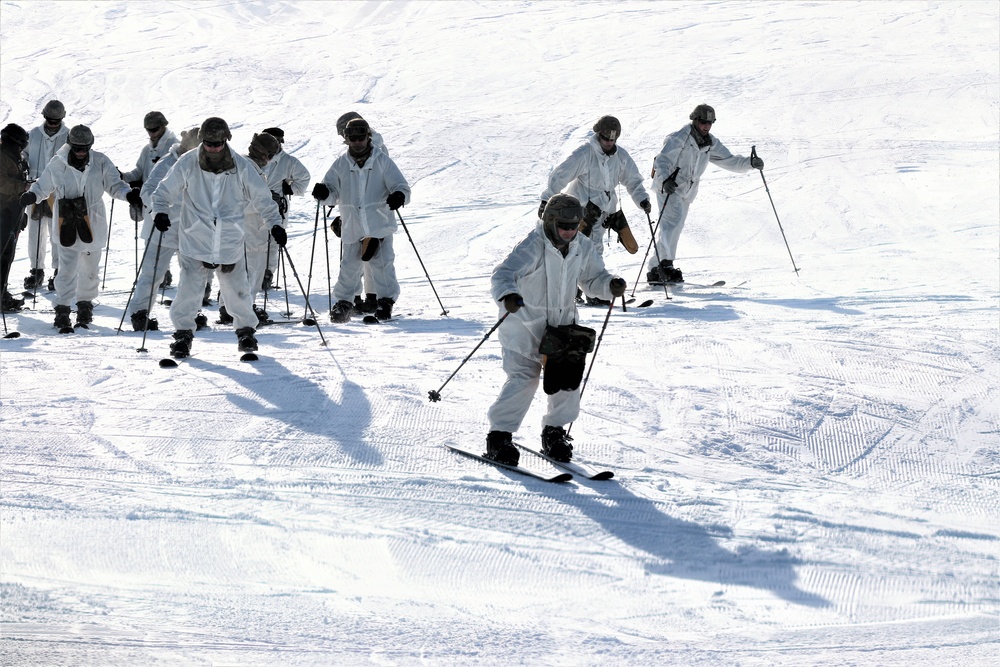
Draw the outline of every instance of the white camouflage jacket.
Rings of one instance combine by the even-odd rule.
[[[729,171],[745,174],[750,168],[750,157],[734,156],[715,136],[710,134],[711,144],[700,148],[692,134],[692,126],[688,124],[666,138],[661,151],[654,160],[654,174],[653,181],[657,192],[661,191],[663,183],[679,165],[680,169],[676,177],[677,189],[675,193],[689,202],[693,201],[697,195],[700,179],[710,162]]]
[[[595,134],[584,144],[576,149],[560,164],[550,172],[547,187],[541,194],[541,200],[547,200],[557,193],[564,192],[577,198],[585,208],[589,200],[601,208],[605,216],[618,210],[619,205],[616,189],[619,184],[624,185],[636,206],[650,198],[643,186],[643,179],[634,161],[626,150],[619,146],[612,155],[605,154]]]
[[[398,226],[394,212],[389,209],[386,200],[389,194],[396,191],[404,193],[405,203],[409,203],[411,194],[410,187],[394,162],[381,150],[374,147],[363,168],[359,166],[346,150],[330,167],[323,180],[331,194],[323,203],[330,206],[338,204],[342,223],[342,237],[345,242],[359,242],[366,237],[383,238],[394,233]]]
[[[26,159],[29,166],[29,178],[34,179],[38,178],[56,152],[66,143],[69,130],[64,122],[53,136],[47,135],[41,125],[30,130],[28,134],[28,145],[25,151]]]
[[[171,218],[172,225],[178,225],[178,249],[182,255],[213,264],[233,264],[243,257],[246,232],[245,223],[248,205],[256,211],[267,230],[281,222],[280,215],[259,169],[246,158],[231,151],[235,167],[217,174],[203,170],[199,163],[200,146],[182,155],[155,189],[152,198],[153,217],[160,212],[169,214],[173,207],[181,209],[177,219]]]
[[[84,243],[78,238],[71,248],[81,252],[104,249],[108,238],[108,223],[103,197],[105,193],[117,199],[124,200],[132,188],[120,178],[118,170],[109,158],[102,153],[91,150],[88,163],[82,172],[67,163],[68,146],[64,145],[54,155],[39,178],[30,188],[38,202],[53,195],[51,232],[53,238],[59,238],[58,222],[59,218],[59,199],[85,196],[93,239],[91,243]]]
[[[501,299],[510,294],[519,294],[524,302],[524,306],[506,318],[499,329],[499,339],[504,348],[536,361],[541,359],[538,347],[547,324],[558,326],[575,322],[577,317],[576,296],[578,284],[588,296],[611,299],[610,282],[613,277],[606,269],[602,258],[589,238],[580,233],[570,242],[566,256],[549,240],[540,221],[535,229],[494,269],[491,281],[491,295],[499,304],[500,316],[507,311]]]
[[[151,142],[147,142],[142,149],[136,163],[135,168],[123,174],[122,178],[128,183],[140,179],[144,182],[148,179],[157,162],[168,154],[170,150],[179,140],[168,128],[165,133],[158,141],[156,147],[153,147]]]

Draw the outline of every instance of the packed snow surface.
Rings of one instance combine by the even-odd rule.
[[[19,2],[3,2],[0,122],[36,126],[45,101],[57,97],[123,171],[131,168],[145,140],[143,115],[161,109],[175,133],[215,114],[228,120],[241,153],[256,131],[278,125],[316,182],[342,150],[333,121],[351,109],[369,119],[414,189],[394,245],[403,289],[394,320],[379,326],[330,324],[328,284],[337,276],[338,244],[309,195],[292,199],[284,289],[269,292],[268,312],[302,318],[306,284],[322,330],[293,323],[260,329],[260,362],[241,364],[230,326],[197,332],[191,359],[172,370],[158,368],[172,333],[167,306],[156,306],[161,332],[116,332],[134,278],[137,242],[124,202],[116,202],[106,276],[91,330],[60,336],[52,327],[54,293],[43,290],[5,325],[22,336],[0,341],[2,663],[10,665],[511,665],[988,665],[1000,655],[1000,268],[1000,5],[995,2]],[[624,125],[620,142],[646,176],[663,141],[703,101],[718,111],[713,132],[736,154],[760,154],[766,168],[736,175],[710,166],[688,219],[677,261],[691,284],[726,280],[725,288],[675,288],[671,301],[641,280],[627,312],[581,307],[579,321],[604,332],[572,434],[578,459],[615,472],[613,481],[542,482],[458,456],[445,445],[484,450],[487,412],[504,379],[495,334],[429,402],[500,316],[489,295],[490,271],[533,227],[549,169],[585,140],[596,118],[613,113]],[[606,245],[608,268],[634,285],[651,231],[646,216],[621,192],[641,254]],[[537,446],[545,396],[540,392],[516,440]],[[24,236],[10,278],[15,294],[29,269]]]

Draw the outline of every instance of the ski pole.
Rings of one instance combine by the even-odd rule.
[[[283,247],[279,245],[279,251],[287,260],[301,291],[302,289],[307,311],[313,313],[312,324],[316,326],[321,338],[323,346],[327,346],[327,342],[318,323],[315,318],[315,313],[310,305],[308,293],[304,289],[298,274],[287,250]],[[304,317],[303,324],[310,324]],[[317,217],[318,220],[318,212]]]
[[[34,256],[34,265],[37,267],[39,263],[40,249],[41,245],[43,225],[42,222],[41,216],[37,222],[38,226],[36,236],[36,246]],[[36,304],[37,294],[38,288],[38,284],[36,283],[33,288],[32,292],[33,304],[33,308]],[[26,217],[26,210],[21,214]],[[38,268],[44,270],[44,265]]]
[[[113,220],[113,216],[115,199],[112,197],[108,225],[108,237],[104,260],[104,268],[101,287],[102,291],[105,287],[107,267],[109,262],[109,255],[111,235],[111,227]]]
[[[317,199],[316,211],[314,225],[314,229],[312,243],[306,288],[307,293],[311,288],[311,283],[315,254],[316,241],[318,230],[321,202]]]
[[[800,270],[796,265],[786,237],[775,207],[765,178],[763,174],[763,170],[759,169],[760,174],[767,194],[778,223],[779,229],[781,233],[793,266],[794,271],[795,271],[797,275]],[[751,149],[751,160],[757,157],[755,148],[755,144]]]
[[[510,313],[509,311],[504,313],[483,338],[463,360],[455,370],[445,381],[438,390],[430,390],[428,393],[430,402],[439,402],[441,398],[440,392],[474,354],[479,348],[502,323]]]
[[[283,255],[281,254],[279,249],[278,260],[276,267],[276,271],[279,267],[281,270],[281,275],[286,307],[284,314],[284,318],[290,318],[292,314],[290,309],[288,288],[287,285],[287,271],[284,267],[285,263]],[[305,313],[303,323],[311,325],[311,322],[306,322]]]
[[[135,278],[125,307],[123,311],[123,314],[116,332],[116,336],[121,332],[124,320],[127,313],[137,285],[137,281],[141,271],[142,265],[148,252],[150,244],[148,239],[139,265],[138,266]],[[155,272],[153,278],[155,283]],[[147,318],[148,316],[148,308],[147,310]]]
[[[145,347],[145,342],[148,334],[149,326],[149,313],[154,302],[156,287],[156,282],[155,277],[157,273],[160,254],[164,232],[161,231],[158,239],[153,268],[153,279],[151,282],[150,294],[147,301],[146,318],[141,346],[135,351],[140,352],[149,352]]]
[[[611,314],[614,308],[614,298],[608,309],[603,325],[597,339],[591,360],[585,376],[580,387],[580,397],[581,401],[584,392],[600,346],[605,331],[609,322]],[[566,428],[567,437],[573,425],[572,421]]]
[[[658,229],[667,204],[672,193],[667,193],[662,206],[655,227],[648,212],[646,212],[647,220],[651,233],[651,239],[650,244],[655,254],[658,270],[662,263],[655,241],[655,236]],[[642,271],[645,265],[646,257],[648,257],[649,250],[647,247],[647,252],[640,267],[640,272],[633,287],[632,296],[637,288],[639,280],[641,279]],[[662,285],[666,300],[672,300],[666,285],[665,279]],[[679,167],[678,165],[666,180],[674,180],[679,172]]]
[[[401,215],[397,209],[395,212],[402,226],[408,237],[420,264],[427,278],[432,290],[442,309],[442,315],[447,316],[448,312],[444,307],[442,302],[435,289],[432,281],[416,248],[415,244]]]
[[[329,253],[329,233],[330,229],[327,220],[328,210],[324,208],[324,237],[326,265],[326,272],[328,291],[328,308],[331,313],[333,308],[332,292],[331,269]],[[340,258],[339,262],[342,262],[343,254],[343,243],[341,239],[340,246]]]

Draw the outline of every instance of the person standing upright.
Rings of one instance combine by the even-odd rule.
[[[239,351],[248,353],[257,349],[255,334],[258,319],[252,307],[252,293],[249,285],[244,245],[247,240],[248,209],[252,208],[272,231],[276,228],[282,233],[279,212],[259,168],[254,163],[232,151],[228,143],[232,136],[225,119],[210,116],[200,127],[201,147],[183,154],[155,189],[152,203],[154,227],[164,233],[176,222],[178,226],[178,248],[180,271],[177,292],[169,312],[175,329],[170,349],[175,358],[184,358],[190,354],[198,311],[210,273],[218,269],[219,285],[228,310],[233,316]],[[171,219],[171,211],[179,210],[176,221]]]
[[[278,205],[282,218],[282,227],[287,229],[288,209],[290,205],[289,197],[305,194],[311,178],[310,173],[300,160],[283,150],[285,135],[280,127],[265,128],[262,132],[272,136],[279,142],[279,150],[264,167],[264,174],[269,188]],[[267,263],[261,288],[266,290],[270,288],[277,265],[279,252],[273,242],[269,247]]]
[[[65,106],[58,100],[49,100],[42,109],[43,123],[30,130],[26,154],[29,170],[29,180],[37,180],[53,156],[66,142],[69,130],[64,121],[66,114]],[[45,259],[50,239],[49,230],[52,223],[52,211],[51,202],[44,200],[30,208],[28,218],[28,253],[31,270],[29,276],[24,279],[24,287],[30,291],[44,286],[45,268]],[[58,256],[56,239],[52,237],[51,242],[51,264],[54,274],[58,272]],[[49,289],[54,291],[54,282],[50,278]]]
[[[20,205],[20,199],[28,187],[28,166],[22,155],[28,143],[28,133],[19,125],[12,123],[0,130],[0,284],[3,290],[2,297],[2,310],[7,311],[17,311],[24,305],[24,300],[13,297],[8,290],[9,274],[16,250],[17,239],[26,221],[24,208]]]
[[[654,160],[653,179],[658,198],[659,220],[656,243],[657,252],[649,259],[647,279],[650,283],[679,283],[684,281],[682,271],[674,265],[679,238],[687,217],[689,207],[697,195],[700,179],[710,163],[732,172],[744,173],[753,168],[762,169],[764,164],[760,158],[751,158],[732,154],[720,140],[709,132],[717,121],[714,108],[706,104],[699,104],[689,115],[690,123],[667,137],[660,152]]]
[[[121,179],[118,170],[106,155],[91,149],[95,138],[89,127],[77,124],[68,133],[67,142],[49,162],[39,178],[22,197],[22,205],[36,204],[54,195],[52,235],[59,238],[58,253],[60,271],[55,278],[56,298],[54,326],[64,333],[72,333],[70,321],[71,305],[76,301],[77,311],[76,325],[85,327],[93,320],[93,300],[99,292],[99,268],[103,251],[108,238],[109,230],[103,194],[141,206],[140,193]]]

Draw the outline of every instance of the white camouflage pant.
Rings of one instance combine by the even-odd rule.
[[[400,289],[396,276],[394,265],[393,236],[388,234],[381,242],[378,250],[374,257],[367,263],[371,271],[371,282],[365,286],[380,298],[387,297],[397,301]],[[341,260],[338,278],[334,290],[334,298],[338,301],[343,300],[353,303],[354,296],[360,294],[362,289],[362,274],[365,262],[361,259],[361,242],[349,243],[344,242],[342,250],[343,256]]]
[[[671,196],[664,207],[664,194],[660,193],[657,195],[659,210],[662,210],[657,232],[656,247],[657,253],[651,253],[648,265],[648,270],[657,266],[657,254],[660,260],[676,260],[676,253],[680,235],[688,213],[690,202],[675,194]]]
[[[92,301],[97,297],[99,290],[99,267],[103,249],[99,245],[91,244],[97,249],[90,251],[82,251],[58,245],[59,273],[54,280],[54,285],[56,289],[56,304],[70,306],[79,301]]]
[[[529,409],[539,385],[542,368],[541,363],[505,348],[502,352],[503,368],[508,377],[498,397],[487,412],[491,430],[496,431],[517,432]],[[547,395],[548,409],[542,420],[542,426],[564,426],[574,421],[579,414],[580,394],[579,388],[572,391],[560,391],[552,395]]]
[[[201,260],[179,255],[180,275],[174,300],[170,308],[170,318],[176,330],[196,330],[195,319],[204,297],[205,288],[213,272],[217,272],[220,289],[228,312],[234,319],[234,330],[250,327],[256,330],[258,319],[252,308],[252,296],[250,292],[245,260],[241,257],[232,270],[227,273],[222,271],[221,266],[217,269],[206,268]]]
[[[54,238],[50,238],[50,230],[52,223],[52,219],[47,217],[40,220],[31,220],[29,211],[28,228],[28,253],[31,270],[44,269],[47,250],[47,244],[51,243],[52,266],[55,270],[59,265],[57,244]]]

